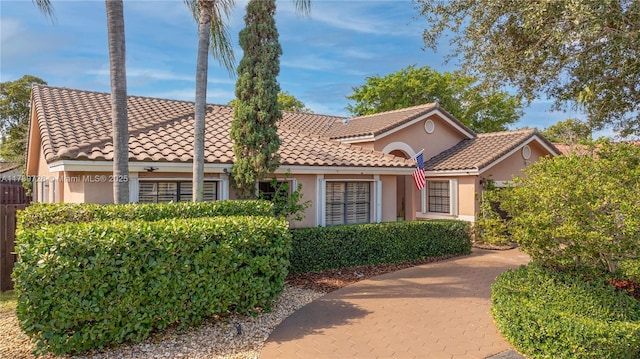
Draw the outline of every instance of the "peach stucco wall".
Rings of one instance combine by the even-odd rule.
[[[382,214],[381,218],[382,222],[391,222],[397,220],[397,203],[396,199],[397,195],[397,189],[396,176],[379,176],[382,183]]]
[[[97,203],[101,204],[112,203],[114,202],[113,193],[113,183],[108,181],[103,181],[102,178],[107,178],[113,173],[94,173],[100,177],[92,177],[95,179],[84,183],[85,189],[85,202],[92,203]]]
[[[422,120],[408,127],[381,138],[376,141],[374,146],[375,150],[381,151],[390,144],[397,142],[404,143],[413,149],[414,153],[424,149],[424,159],[426,160],[455,145],[465,138],[462,134],[448,124],[447,122],[437,115],[433,115],[428,118],[434,121],[435,127],[434,132],[430,134],[425,131],[424,124],[427,119]],[[400,148],[393,148],[389,151]]]
[[[293,175],[297,183],[302,185],[301,191],[302,193],[301,204],[309,200],[309,206],[305,212],[305,217],[300,221],[291,221],[291,227],[295,228],[302,227],[312,227],[317,225],[317,213],[319,208],[316,197],[317,189],[317,175]]]
[[[540,157],[548,155],[548,152],[540,145],[537,142],[533,141],[528,144],[531,149],[531,156],[527,161],[523,158],[521,148],[494,166],[489,168],[481,173],[479,177],[499,181],[510,181],[515,176],[519,176],[523,175],[522,169],[523,169],[531,163],[538,161]]]
[[[477,188],[478,190],[479,181],[477,176],[465,176],[463,177],[457,177],[458,183],[458,216],[475,216],[478,206],[476,198]]]

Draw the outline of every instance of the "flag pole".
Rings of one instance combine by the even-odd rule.
[[[416,157],[417,156],[425,151],[424,150],[423,148],[422,150],[421,150],[413,156],[412,155],[411,159],[415,159]]]

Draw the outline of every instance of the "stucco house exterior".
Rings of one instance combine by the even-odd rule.
[[[406,220],[447,218],[473,221],[478,210],[476,195],[482,191],[482,183],[489,179],[498,184],[508,181],[530,163],[544,156],[556,156],[560,152],[534,129],[477,134],[449,114],[436,103],[418,106],[367,116],[348,118],[315,114],[284,112],[278,127],[281,144],[280,150],[281,166],[273,175],[256,185],[258,189],[268,192],[270,177],[302,184],[303,200],[312,202],[302,221],[291,223],[295,227],[395,221],[400,217]],[[109,94],[37,85],[33,89],[26,173],[36,177],[33,193],[36,202],[77,202],[110,203],[113,199],[111,178],[113,153]],[[193,102],[131,96],[128,100],[130,176],[128,180],[131,202],[157,202],[191,200],[193,111]],[[229,132],[233,115],[233,107],[221,105],[207,105],[205,151],[205,200],[234,199],[234,194],[229,184],[229,174],[234,158]],[[420,191],[415,187],[411,175],[416,167],[412,157],[420,151],[424,153],[427,185]]]

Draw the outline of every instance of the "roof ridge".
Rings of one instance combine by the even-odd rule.
[[[514,130],[499,131],[483,133],[478,133],[478,137],[501,136],[513,134],[526,133],[538,133],[537,129],[533,128],[523,128]]]
[[[80,92],[90,94],[106,95],[110,96],[110,92],[91,90],[87,90],[77,89],[65,87],[46,85],[34,84],[32,88],[38,87],[39,88],[46,88],[58,90],[62,90],[72,92]],[[177,102],[195,104],[195,101],[168,98],[147,96],[130,94],[128,92],[127,97],[128,99],[133,98],[139,99],[156,100],[168,102]],[[234,106],[226,104],[206,103],[207,106],[212,106],[229,107],[233,108]]]
[[[349,118],[352,119],[350,120],[365,118],[369,117],[395,113],[412,110],[423,107],[433,106],[434,108],[438,108],[439,104],[436,102],[430,102],[432,103],[427,103],[404,108],[391,110],[365,115],[358,116]]]
[[[413,165],[413,162],[407,159],[390,154],[385,153],[380,151],[363,147],[363,146],[351,143],[346,143],[336,140],[332,139],[328,137],[306,132],[301,130],[292,130],[285,126],[283,126],[288,128],[283,128],[277,127],[281,130],[295,135],[301,135],[305,137],[313,138],[336,145],[340,147],[346,148],[350,148],[366,153],[370,153],[377,154],[384,158],[385,157],[391,159],[391,158],[395,159],[402,160],[407,163]]]

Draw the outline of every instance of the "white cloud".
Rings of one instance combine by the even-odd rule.
[[[411,2],[407,1],[381,1],[377,2],[367,1],[332,1],[314,2],[312,1],[310,21],[318,21],[335,28],[345,30],[366,34],[400,36],[415,33],[415,29],[412,29],[407,26],[398,26],[398,21],[390,21],[389,16],[393,11],[398,9],[397,6],[408,7],[412,7]],[[293,5],[279,7],[279,12],[292,16],[294,9]],[[372,8],[372,4],[380,5]],[[388,8],[389,12],[381,11]],[[412,20],[409,17],[407,21]]]

